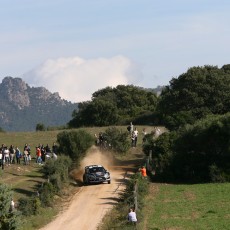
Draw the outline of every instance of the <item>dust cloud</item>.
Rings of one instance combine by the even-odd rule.
[[[84,173],[85,166],[92,165],[101,165],[106,169],[110,171],[112,166],[114,165],[114,158],[112,153],[108,151],[102,150],[104,151],[100,151],[99,147],[93,146],[87,151],[85,158],[82,160],[79,168],[74,170],[70,173],[70,176],[79,182],[82,181],[82,176]]]
[[[114,158],[111,152],[105,151],[100,151],[100,149],[98,147],[94,146],[92,147],[91,147],[87,153],[85,158],[82,161],[80,167],[83,171],[85,167],[85,166],[90,165],[101,165],[105,167],[103,168],[109,169],[112,165],[113,167],[114,162]]]

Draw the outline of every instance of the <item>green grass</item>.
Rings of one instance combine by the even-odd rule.
[[[36,163],[31,163],[31,165],[26,165],[20,164],[22,165],[13,164],[9,166],[5,166],[5,168],[2,172],[0,177],[1,179],[1,183],[9,184],[14,193],[14,200],[17,200],[22,197],[27,197],[33,195],[37,191],[38,187],[41,183],[45,181],[45,180],[41,171],[41,167],[35,164]]]
[[[230,229],[230,183],[225,183],[221,184],[208,184],[186,185],[151,184],[150,193],[146,201],[146,206],[144,210],[144,214],[146,219],[145,224],[143,224],[143,229],[154,230],[160,229],[195,230],[224,230]]]
[[[8,132],[4,133],[0,132],[0,139],[1,143],[0,144],[4,144],[9,147],[11,144],[15,146],[14,147],[18,146],[21,151],[23,150],[25,143],[29,144],[31,148],[33,158],[35,155],[36,150],[35,147],[39,144],[43,144],[46,146],[48,143],[50,147],[54,144],[52,143],[57,141],[57,134],[63,131],[64,130],[55,130],[53,131],[49,131],[27,132]],[[98,136],[99,132],[103,132],[109,127],[90,127],[88,128],[83,128],[84,130],[88,132],[92,135],[97,134]],[[146,130],[149,133],[154,130],[152,126],[134,126],[138,128],[139,134],[138,143],[141,144],[142,140],[142,135],[141,133],[144,127]],[[116,128],[126,131],[126,126],[116,126]],[[162,127],[160,128],[164,131],[166,130]]]

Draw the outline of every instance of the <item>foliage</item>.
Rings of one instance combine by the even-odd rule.
[[[74,162],[79,163],[81,159],[85,156],[86,152],[94,143],[94,138],[90,134],[83,130],[79,130],[75,131],[64,131],[58,134],[57,137],[57,141],[59,144],[59,151],[65,155],[69,156]]]
[[[28,216],[35,215],[39,214],[41,209],[41,202],[38,196],[34,196],[30,198],[20,198],[18,201],[18,208],[24,216]]]
[[[230,141],[229,143],[230,135],[230,113],[223,115],[213,115],[199,121],[193,125],[188,125],[174,132],[162,134],[157,140],[146,144],[152,149],[156,167],[156,178],[159,178],[170,181],[191,182],[195,183],[202,182],[213,182],[220,181],[218,182],[230,181]]]
[[[55,193],[55,189],[52,183],[48,182],[44,182],[42,186],[39,191],[39,197],[41,201],[42,206],[45,207],[50,206],[52,207],[53,205],[53,201]]]
[[[115,88],[107,87],[103,89],[99,90],[92,95],[92,100],[90,101],[79,103],[78,110],[75,110],[72,115],[73,119],[68,123],[70,127],[95,126],[104,126],[122,124],[126,124],[144,114],[148,113],[153,113],[155,110],[157,99],[156,94],[150,91],[145,90],[135,86],[131,85],[126,86],[122,85],[119,85]]]
[[[221,68],[214,66],[194,67],[190,68],[187,72],[181,75],[177,78],[173,78],[170,82],[170,85],[164,88],[160,97],[158,107],[157,105],[157,110],[161,115],[167,128],[171,130],[176,129],[186,124],[193,124],[198,119],[203,118],[209,114],[223,114],[230,111],[230,76],[229,65],[226,65]]]
[[[0,132],[5,133],[4,129],[1,127],[0,128]]]
[[[56,160],[52,159],[49,159],[43,167],[43,171],[45,175],[45,176],[49,178],[49,182],[53,185],[55,193],[56,192],[60,192],[60,191],[62,188],[64,183],[65,183],[68,181],[69,169],[71,165],[72,161],[71,160],[68,156],[61,155],[60,154]]]
[[[36,131],[45,131],[46,129],[44,124],[40,123],[39,122],[36,126]]]
[[[20,229],[21,219],[21,213],[16,210],[10,210],[10,205],[13,194],[11,190],[8,186],[4,184],[0,184],[0,229],[5,230],[15,230]]]
[[[110,127],[105,130],[105,134],[104,135],[106,140],[109,144],[111,146],[112,150],[118,153],[126,153],[130,147],[129,133],[126,131],[119,130],[118,128],[114,127]]]

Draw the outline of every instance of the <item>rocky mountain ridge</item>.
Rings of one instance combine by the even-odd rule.
[[[27,84],[20,78],[5,77],[0,85],[0,126],[3,130],[8,131],[34,131],[36,127],[36,124],[41,123],[45,125],[46,127],[51,126],[58,126],[65,125],[71,118],[72,113],[74,109],[77,109],[77,103],[72,103],[62,99],[61,98],[58,93],[53,93],[49,92],[46,88],[42,87],[31,87]]]

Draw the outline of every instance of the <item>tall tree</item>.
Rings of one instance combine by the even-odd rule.
[[[115,88],[109,87],[96,91],[92,96],[92,100],[90,101],[79,103],[78,111],[75,110],[73,113],[73,119],[69,123],[69,127],[92,126],[104,126],[111,125],[124,124],[133,120],[146,113],[153,113],[155,110],[157,102],[157,97],[155,93],[146,90],[142,88],[131,85],[119,85]]]
[[[204,117],[209,114],[223,114],[230,111],[230,75],[229,66],[225,65],[220,70],[218,67],[214,66],[194,67],[190,68],[187,72],[181,75],[177,78],[173,78],[170,82],[170,85],[165,87],[165,88],[162,92],[157,109],[162,116],[164,120],[167,127],[171,129],[179,128],[178,127],[187,123],[193,124],[197,119]]]

